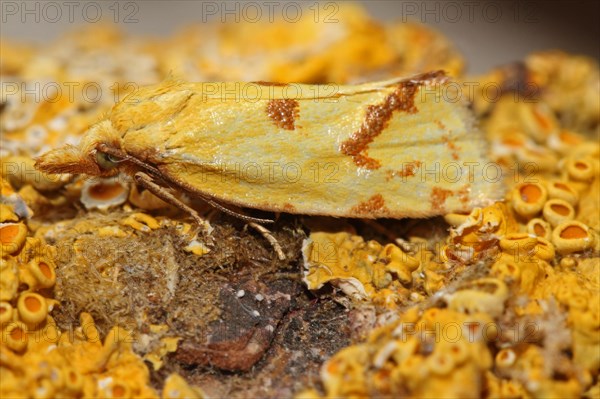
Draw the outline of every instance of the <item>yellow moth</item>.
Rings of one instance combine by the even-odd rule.
[[[483,137],[474,124],[474,119],[453,83],[440,72],[432,72],[411,78],[348,86],[253,83],[192,83],[169,81],[140,89],[116,105],[105,119],[90,127],[78,147],[68,146],[48,152],[37,160],[37,167],[50,173],[81,173],[100,176],[111,176],[121,172],[135,177],[136,181],[162,198],[197,216],[194,211],[164,189],[170,188],[205,200],[223,210],[239,207],[300,214],[358,218],[383,218],[426,217],[453,212],[465,212],[476,206],[483,206],[502,196],[499,180],[488,168]],[[247,217],[253,221],[266,221]]]

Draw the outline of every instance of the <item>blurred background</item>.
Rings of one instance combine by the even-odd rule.
[[[592,1],[483,0],[455,1],[376,1],[360,1],[373,17],[383,21],[419,21],[440,31],[452,42],[465,57],[468,73],[482,73],[493,67],[523,58],[533,51],[555,49],[600,58],[598,40],[600,36],[600,2]],[[208,21],[232,22],[241,15],[262,22],[268,21],[270,15],[277,17],[283,15],[293,22],[298,5],[318,14],[319,19],[335,19],[336,9],[342,2],[324,1],[241,1],[229,2],[190,0],[123,1],[68,1],[2,1],[2,37],[14,41],[46,42],[79,25],[96,23],[100,20],[120,24],[125,31],[135,34],[163,36],[170,35],[189,24]],[[260,8],[260,17],[255,13]]]

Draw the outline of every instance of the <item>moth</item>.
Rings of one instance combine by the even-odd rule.
[[[89,128],[78,146],[67,146],[47,152],[37,159],[35,166],[45,172],[84,174],[106,177],[124,173],[159,197],[201,220],[196,211],[178,199],[172,192],[182,192],[201,199],[222,210],[254,223],[265,223],[271,221],[242,214],[240,207],[274,212],[354,218],[420,218],[455,212],[466,212],[477,206],[485,206],[502,196],[500,181],[485,176],[489,163],[485,153],[485,141],[457,87],[441,70],[417,76],[356,85],[326,85],[280,84],[261,82],[191,83],[172,80],[142,88],[115,105],[107,117]]]

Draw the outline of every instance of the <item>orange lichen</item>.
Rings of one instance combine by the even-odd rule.
[[[13,309],[11,304],[7,302],[0,302],[0,328],[4,327],[8,322],[12,321],[13,317]]]
[[[25,302],[25,307],[30,311],[35,312],[40,310],[42,305],[40,301],[37,298],[29,297],[25,299],[24,304]]]
[[[518,190],[520,199],[524,202],[528,204],[535,204],[544,201],[546,194],[545,190],[542,185],[531,183],[527,183],[520,186]]]
[[[29,326],[33,328],[36,328],[45,321],[48,314],[48,308],[45,298],[36,293],[28,293],[23,293],[19,296],[17,304],[17,309],[19,313],[19,318]]]
[[[90,188],[90,196],[100,200],[104,200],[111,199],[116,196],[122,193],[123,191],[122,187],[117,183],[112,183],[110,184],[103,184],[95,185]]]
[[[560,232],[560,237],[563,238],[569,239],[586,238],[588,235],[586,230],[579,226],[575,225],[569,225]]]
[[[140,191],[137,185],[132,185],[128,200],[132,204],[142,209],[147,210],[153,210],[165,208],[169,206],[169,205],[159,198],[157,197],[148,190]]]
[[[0,240],[2,257],[3,256],[12,254],[16,252],[20,249],[24,242],[27,234],[27,227],[22,223],[0,223]]]
[[[19,321],[14,321],[9,323],[2,328],[2,338],[1,342],[10,350],[17,352],[21,352],[25,351],[28,345],[29,341],[27,333],[27,326],[23,323]],[[4,346],[0,346],[0,353],[2,350]]]
[[[565,181],[555,181],[548,184],[548,194],[549,198],[554,199],[561,199],[567,202],[571,205],[576,205],[579,199],[579,195],[576,189],[569,183]]]
[[[17,224],[11,224],[3,226],[0,229],[0,240],[2,244],[6,244],[11,243],[14,241],[17,236],[19,232],[19,225]]]
[[[381,290],[386,288],[399,299],[406,295],[408,291],[402,286],[410,284],[412,280],[411,274],[420,264],[419,260],[402,251],[398,246],[391,244],[383,246],[375,241],[365,242],[361,237],[352,235],[348,233],[333,233],[313,232],[304,244],[303,252],[305,265],[305,281],[309,289],[318,289],[328,282],[335,285],[348,295],[360,299],[373,298]],[[394,306],[394,299],[388,305]]]
[[[27,284],[30,290],[37,290],[41,288],[50,288],[56,283],[56,267],[51,257],[43,253],[42,253],[25,263],[19,272],[19,277],[23,283]]]
[[[533,227],[535,233],[539,236],[544,236],[546,231],[541,225],[537,224]]]
[[[518,188],[518,195],[512,197],[513,207],[518,214],[524,217],[529,217],[533,216],[541,211],[547,198],[547,193],[545,188],[540,184],[525,183]]]
[[[451,229],[448,243],[452,252],[464,263],[469,264],[480,259],[484,259],[498,249],[499,240],[507,235],[514,233],[518,228],[513,216],[509,209],[503,203],[498,203],[482,209],[478,208],[474,209],[464,222],[460,225]]]
[[[549,206],[553,211],[563,216],[569,215],[570,211],[568,208],[560,204],[553,204]]]
[[[26,336],[24,329],[18,326],[16,327],[11,329],[9,333],[10,338],[14,341],[19,341],[23,340]]]
[[[53,276],[53,272],[50,266],[45,262],[41,261],[42,262],[38,262],[38,267],[43,276],[47,279],[51,279]]]
[[[555,246],[558,253],[565,254],[582,251],[593,248],[596,243],[597,237],[591,234],[589,227],[582,223],[577,221],[567,221],[558,225],[552,232],[552,241]]]
[[[139,231],[145,232],[159,228],[160,226],[159,222],[153,217],[144,213],[134,213],[125,218],[121,223],[122,225],[127,226]]]
[[[485,335],[478,329],[492,320],[482,314],[465,315],[461,313],[445,309],[430,309],[420,314],[413,307],[400,319],[374,330],[366,342],[349,347],[339,352],[322,366],[321,375],[327,397],[370,396],[377,395],[423,397],[438,397],[443,394],[461,397],[477,395],[483,384],[482,373],[491,367],[491,356],[485,344]],[[449,339],[451,328],[453,339]]]
[[[104,342],[100,342],[90,315],[82,314],[80,327],[73,334],[63,334],[59,331],[52,332],[59,337],[56,341],[44,340],[30,349],[21,348],[22,356],[16,356],[0,348],[3,358],[10,358],[11,362],[3,366],[3,395],[12,396],[18,392],[32,394],[39,391],[38,381],[45,378],[48,382],[46,389],[51,391],[55,397],[70,396],[96,397],[101,396],[150,398],[159,397],[149,386],[148,373],[143,361],[131,351],[131,344],[127,342],[129,335],[126,331],[115,328],[109,332]],[[10,342],[27,342],[27,331],[25,325],[15,325],[10,331]],[[49,378],[59,374],[62,378]]]
[[[87,209],[98,209],[102,210],[125,203],[129,196],[129,184],[117,178],[109,178],[107,179],[97,179],[85,181],[82,188],[81,197],[81,201]]]
[[[562,222],[573,219],[575,216],[575,211],[572,205],[566,201],[561,199],[549,199],[544,206],[542,214],[545,220],[549,222],[552,226],[556,226]]]
[[[591,181],[598,172],[594,166],[594,161],[591,159],[585,159],[587,158],[580,159],[572,157],[566,160],[566,168],[569,178],[574,181],[579,182],[583,181],[584,182]]]
[[[504,312],[504,303],[508,297],[509,292],[504,282],[498,279],[486,278],[469,282],[467,286],[458,290],[452,294],[448,294],[444,297],[449,309],[469,314],[480,313],[484,313],[494,317],[498,317]]]

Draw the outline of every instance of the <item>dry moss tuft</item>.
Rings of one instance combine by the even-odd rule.
[[[79,312],[90,312],[97,322],[99,331],[104,334],[115,324],[139,333],[148,333],[150,325],[167,324],[170,328],[170,335],[192,337],[205,333],[206,324],[219,318],[222,309],[220,299],[224,285],[244,277],[254,279],[295,267],[304,233],[290,221],[280,223],[274,233],[288,256],[287,262],[280,262],[264,239],[253,231],[244,229],[241,223],[225,218],[213,223],[215,229],[212,234],[215,244],[209,253],[200,257],[185,251],[186,241],[173,225],[146,232],[135,231],[119,224],[125,215],[121,211],[105,215],[91,212],[85,217],[63,223],[60,227],[45,232],[45,237],[58,246],[56,298],[62,303],[55,316],[60,328],[69,328],[77,323]],[[127,236],[102,236],[98,231],[106,227],[126,230]]]

